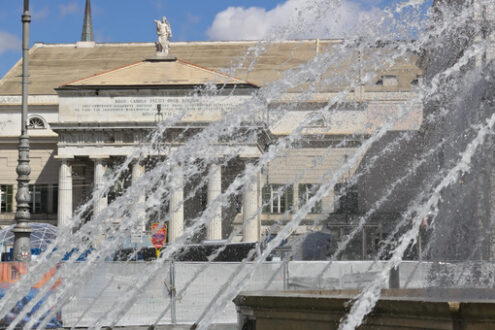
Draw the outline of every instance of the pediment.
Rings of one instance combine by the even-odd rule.
[[[173,58],[174,59],[159,60],[153,59],[141,61],[112,70],[101,73],[62,85],[59,89],[85,88],[96,87],[96,88],[113,87],[123,88],[127,86],[131,88],[137,86],[149,87],[156,86],[199,86],[207,84],[222,85],[240,85],[252,87],[257,87],[255,84],[221,73],[217,71],[189,63],[179,59]]]

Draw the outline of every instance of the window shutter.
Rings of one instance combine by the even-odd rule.
[[[13,212],[12,208],[13,198],[13,185],[7,185],[6,188],[6,212]]]

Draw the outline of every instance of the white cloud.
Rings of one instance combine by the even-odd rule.
[[[12,50],[17,51],[21,49],[21,40],[16,35],[3,31],[0,30],[0,54],[1,54],[7,51],[11,51]]]
[[[305,38],[342,38],[370,33],[370,21],[377,23],[386,16],[384,12],[376,8],[366,10],[358,3],[348,0],[336,1],[316,0],[288,0],[271,10],[258,7],[230,7],[217,14],[207,33],[208,37],[213,40],[257,40],[265,38],[274,39]]]
[[[33,20],[43,20],[48,16],[49,12],[48,8],[45,7],[39,10],[33,6],[31,6],[30,11],[31,16]]]
[[[79,12],[79,7],[77,3],[73,2],[70,2],[66,4],[62,4],[59,6],[60,12],[60,14],[63,16],[74,14]]]

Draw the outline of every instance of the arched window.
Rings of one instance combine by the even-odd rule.
[[[28,128],[31,129],[46,129],[47,127],[47,125],[44,119],[40,116],[30,116],[28,122]]]

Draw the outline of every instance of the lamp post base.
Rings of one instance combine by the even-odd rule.
[[[14,234],[14,241],[13,256],[15,261],[25,262],[29,262],[31,259],[31,252],[30,235],[32,231],[30,227],[27,223],[21,223],[16,225],[12,231]]]

